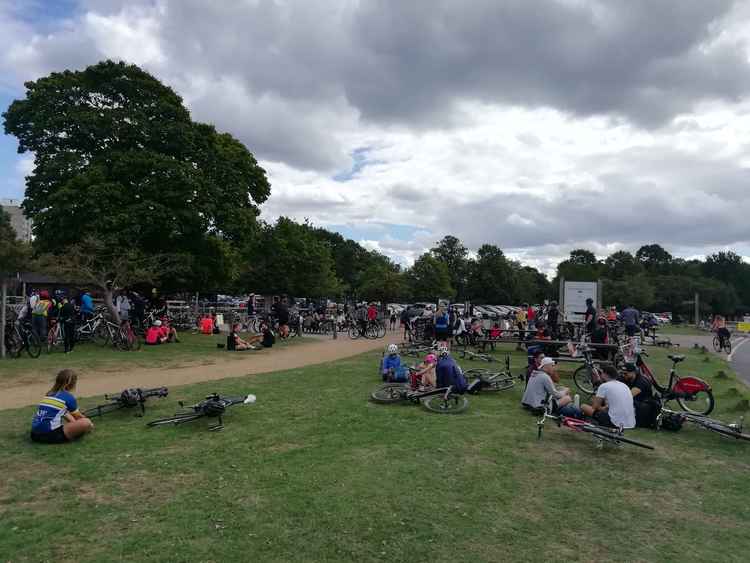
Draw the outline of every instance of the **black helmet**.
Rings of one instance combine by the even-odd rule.
[[[225,406],[223,402],[219,400],[215,399],[208,399],[203,403],[203,407],[202,409],[206,416],[213,417],[217,417],[221,415],[225,412]]]

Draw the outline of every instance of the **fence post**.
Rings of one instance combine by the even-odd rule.
[[[700,314],[699,299],[699,295],[696,291],[694,301],[695,327],[699,326],[700,322]]]

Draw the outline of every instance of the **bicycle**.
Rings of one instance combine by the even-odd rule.
[[[654,447],[625,437],[621,429],[612,429],[600,426],[584,420],[572,417],[553,415],[552,412],[551,401],[548,401],[541,418],[537,422],[537,439],[541,441],[544,425],[547,419],[553,420],[557,423],[558,427],[564,426],[574,431],[587,433],[592,435],[595,445],[600,450],[606,442],[618,447],[625,443],[646,449],[654,450]]]
[[[148,398],[153,397],[162,398],[168,396],[168,389],[165,387],[150,389],[143,389],[139,388],[127,389],[118,394],[112,395],[105,394],[104,397],[108,402],[83,411],[83,415],[89,418],[100,416],[104,414],[125,408],[132,408],[140,405],[141,412],[135,415],[141,417],[145,415],[145,403]]]
[[[509,389],[515,385],[516,379],[523,380],[523,376],[512,376],[510,368],[510,355],[506,355],[505,360],[505,370],[502,372],[491,372],[483,368],[476,368],[465,371],[464,374],[467,378],[472,377],[476,380],[468,387],[475,392],[483,391],[494,392]]]
[[[739,422],[731,423],[726,423],[710,418],[706,416],[693,413],[672,411],[663,407],[657,417],[657,428],[662,428],[662,421],[665,416],[679,416],[683,423],[686,421],[706,429],[717,433],[725,437],[741,440],[750,441],[750,434],[743,433],[743,426],[744,420],[742,416]]]
[[[103,346],[106,345],[106,340],[104,343],[97,339],[97,330],[102,322],[104,321],[104,316],[102,310],[97,310],[96,314],[92,317],[86,320],[77,326],[75,330],[76,341],[79,342],[93,341],[99,345]]]
[[[173,416],[152,421],[146,424],[149,427],[153,427],[170,424],[177,425],[197,420],[204,417],[213,418],[218,418],[218,423],[208,428],[211,432],[224,429],[223,420],[223,416],[227,408],[239,404],[253,404],[256,400],[255,395],[250,394],[238,397],[222,397],[215,393],[213,393],[197,404],[187,407],[187,410],[175,413]],[[184,407],[183,401],[178,401],[179,407]]]
[[[576,369],[573,375],[573,379],[576,386],[581,392],[589,395],[593,394],[602,381],[600,362],[594,360],[593,356],[594,350],[588,346],[584,345],[577,348],[577,352],[583,356],[584,364]]]
[[[15,358],[19,358],[25,349],[30,358],[38,358],[42,350],[42,344],[40,340],[27,324],[18,322],[10,330],[6,330],[5,345],[9,356]]]
[[[470,361],[482,361],[490,363],[496,362],[497,360],[495,357],[489,354],[480,352],[473,352],[465,348],[461,350],[460,349],[459,354],[462,359],[466,359]]]
[[[731,354],[732,348],[731,340],[731,336],[723,337],[716,334],[713,339],[713,347],[716,353],[721,353],[724,349],[727,354]]]
[[[423,391],[416,390],[406,383],[387,383],[372,392],[370,398],[373,402],[381,404],[392,404],[403,402],[414,404],[419,404],[428,411],[441,414],[457,414],[467,411],[469,404],[468,398],[464,395],[455,392],[452,386]]]
[[[49,353],[53,352],[56,348],[59,349],[64,346],[64,328],[61,322],[54,319],[49,319],[50,326],[46,342],[47,352]]]
[[[657,391],[664,403],[675,399],[683,410],[689,413],[706,416],[711,413],[715,406],[715,401],[710,384],[701,379],[693,376],[683,377],[677,374],[676,365],[686,359],[684,355],[667,355],[673,364],[670,370],[668,385],[663,386],[658,383],[654,374],[641,356],[648,356],[647,352],[639,350],[636,355],[636,367],[651,383],[655,391]]]

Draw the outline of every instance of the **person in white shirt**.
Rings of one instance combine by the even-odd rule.
[[[591,405],[582,405],[581,409],[585,415],[591,418],[597,423],[603,426],[624,429],[634,428],[636,425],[635,412],[632,395],[628,386],[624,383],[618,380],[618,374],[615,368],[609,365],[604,365],[602,371],[602,377],[605,381],[599,387]]]

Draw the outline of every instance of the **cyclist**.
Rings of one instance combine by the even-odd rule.
[[[361,303],[357,308],[354,315],[356,321],[359,328],[360,336],[364,337],[366,332],[367,325],[368,319],[368,310],[364,303]]]
[[[46,290],[42,290],[39,295],[38,299],[32,308],[32,327],[33,331],[40,340],[46,341],[48,332],[48,317],[49,311],[52,307],[52,303]]]
[[[530,305],[526,306],[526,317],[528,330],[534,330],[535,328],[537,314],[535,309]]]
[[[75,344],[75,323],[76,313],[74,307],[67,297],[63,296],[62,301],[62,307],[60,313],[59,319],[63,333],[64,343],[64,350],[66,354],[72,352]]]
[[[93,317],[94,313],[94,307],[93,300],[89,292],[86,290],[80,297],[80,313],[83,321],[87,321]]]
[[[607,314],[607,321],[610,322],[616,322],[617,320],[617,313],[616,306],[612,305],[614,306],[611,306]]]
[[[558,308],[558,304],[556,301],[552,301],[549,306],[547,313],[547,322],[551,335],[553,339],[557,339],[559,334],[559,320],[560,312]]]
[[[520,309],[516,313],[515,319],[518,330],[518,337],[521,341],[525,339],[525,333],[527,325],[527,314],[528,304],[524,303]]]
[[[591,334],[596,329],[597,313],[596,309],[593,305],[593,298],[586,298],[586,307],[584,324],[586,333]]]
[[[434,316],[435,338],[437,341],[444,342],[448,342],[450,339],[449,316],[443,307],[438,307]]]
[[[398,346],[395,344],[390,344],[387,348],[387,354],[383,359],[381,365],[381,374],[384,381],[401,381],[405,380],[404,373],[404,369],[401,363],[401,359],[399,355]]]
[[[545,404],[549,397],[553,398],[556,405],[555,414],[574,417],[580,416],[580,412],[573,403],[569,389],[555,386],[554,380],[559,380],[556,365],[553,359],[548,357],[542,357],[536,368],[529,375],[526,388],[523,395],[521,403],[523,408],[533,411],[538,411],[544,408]]]
[[[287,338],[289,333],[289,311],[286,302],[286,298],[281,299],[279,296],[274,297],[274,302],[271,308],[279,324],[279,334],[280,338]]]
[[[640,320],[640,313],[632,305],[628,305],[620,314],[620,318],[625,326],[625,330],[628,337],[634,337],[639,330],[638,327]]]
[[[390,312],[390,330],[395,332],[397,323],[398,318],[396,314],[395,309],[391,309]]]
[[[420,391],[426,391],[435,388],[436,384],[436,370],[437,358],[434,353],[429,353],[424,359],[423,363],[417,366],[417,371],[414,377],[419,381],[421,381]]]
[[[722,349],[726,346],[726,342],[731,338],[731,334],[726,327],[726,322],[725,318],[721,315],[715,315],[712,324],[712,331],[716,333],[718,337],[720,342],[720,346]]]
[[[78,409],[77,400],[72,394],[76,386],[78,376],[73,370],[65,369],[57,374],[54,384],[40,403],[33,418],[30,437],[33,442],[53,444],[70,442],[92,430],[93,424],[90,419],[83,416]]]
[[[466,390],[468,386],[462,371],[455,361],[450,355],[449,348],[443,343],[438,346],[438,353],[439,359],[436,368],[436,382],[438,387],[445,387],[452,386],[457,392],[462,393]]]
[[[608,344],[609,340],[609,333],[607,327],[607,322],[605,318],[600,316],[596,322],[596,327],[590,334],[591,343],[596,344]],[[609,356],[609,352],[606,347],[595,347],[594,356],[605,361]]]
[[[656,419],[660,409],[660,405],[659,400],[654,397],[652,385],[648,379],[638,372],[634,363],[629,362],[625,364],[625,371],[622,377],[623,382],[630,388],[634,406],[637,427],[642,427],[651,428],[655,427]]]
[[[376,323],[378,316],[378,312],[375,303],[370,303],[367,309],[367,317],[368,325],[372,325],[372,324]]]
[[[584,405],[580,408],[586,416],[592,418],[597,423],[603,426],[624,429],[634,428],[636,424],[635,410],[632,393],[626,384],[618,380],[618,373],[612,365],[602,365],[602,377],[604,381],[598,388],[595,396],[591,405]]]

